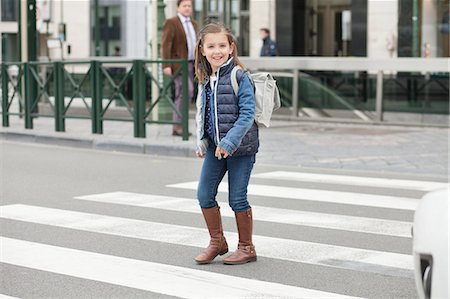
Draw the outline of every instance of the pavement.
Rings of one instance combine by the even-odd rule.
[[[389,173],[398,173],[430,177],[448,181],[449,169],[449,128],[377,125],[369,124],[331,123],[304,121],[273,120],[270,128],[260,129],[260,150],[256,157],[259,164],[290,166],[305,168],[335,169]],[[171,135],[172,126],[148,124],[146,128],[147,138],[133,138],[133,122],[104,121],[104,134],[91,134],[91,120],[79,119],[66,119],[66,132],[55,132],[54,119],[44,117],[34,118],[34,129],[24,129],[24,120],[16,116],[10,116],[10,127],[0,127],[0,139],[13,141],[39,143],[92,149],[167,156],[194,157],[195,143],[195,135],[187,141]],[[194,121],[191,112],[190,131],[194,132]]]

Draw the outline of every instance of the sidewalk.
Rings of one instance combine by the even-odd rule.
[[[448,177],[449,159],[449,130],[442,128],[427,128],[349,124],[285,121],[273,121],[270,129],[260,129],[260,151],[257,155],[258,164],[265,164],[312,168],[340,169],[389,173],[400,173],[412,175],[425,175],[443,179]],[[10,127],[0,127],[0,139],[6,140],[47,144],[104,150],[182,157],[194,157],[195,143],[194,135],[187,142],[171,135],[172,127],[168,125],[147,125],[147,138],[133,138],[133,123],[108,121],[104,122],[104,135],[91,134],[91,120],[66,119],[66,132],[54,132],[54,119],[41,117],[34,120],[34,130],[24,129],[24,120],[14,116],[10,120]],[[190,119],[190,131],[194,133],[194,121]]]

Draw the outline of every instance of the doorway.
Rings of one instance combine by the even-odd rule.
[[[351,55],[351,0],[343,1],[316,1],[312,1],[312,14],[309,19],[309,25],[310,31],[314,33],[307,41],[310,51],[309,55],[328,56],[347,56]]]

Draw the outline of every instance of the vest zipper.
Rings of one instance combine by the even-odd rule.
[[[213,100],[215,116],[215,128],[217,145],[219,145],[220,141],[219,130],[219,125],[217,107],[217,90],[219,82],[220,74],[220,69],[225,66],[228,65],[229,65],[233,58],[230,58],[227,62],[218,68],[217,73],[217,78],[216,83],[214,87],[214,91],[213,94],[214,98]]]
[[[217,72],[217,79],[214,85],[213,98],[214,109],[215,119],[215,128],[217,145],[219,145],[220,141],[219,130],[218,113],[217,108],[217,89],[219,81],[220,67]]]

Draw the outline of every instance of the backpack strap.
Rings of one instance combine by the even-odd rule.
[[[231,76],[231,82],[235,95],[239,94],[238,93],[239,83],[238,85],[237,72],[238,70],[243,69],[239,66],[238,65],[234,66],[231,72],[230,78]]]

